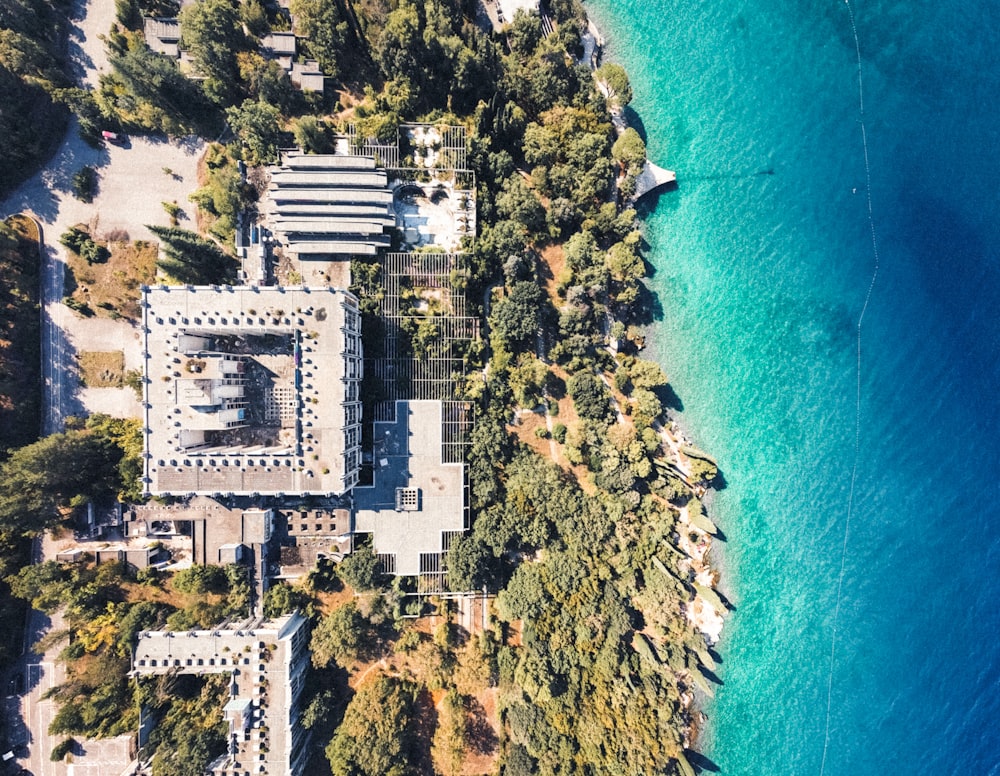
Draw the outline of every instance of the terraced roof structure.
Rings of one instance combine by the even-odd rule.
[[[389,229],[396,223],[392,209],[393,193],[388,187],[386,170],[377,168],[375,157],[332,154],[320,155],[289,153],[284,155],[281,165],[270,169],[268,201],[265,206],[265,221],[284,250],[303,258],[357,255],[373,255],[390,244]]]

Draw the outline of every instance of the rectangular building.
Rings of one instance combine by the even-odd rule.
[[[360,468],[361,412],[359,389],[362,373],[360,318],[356,297],[343,289],[303,287],[163,286],[143,289],[145,452],[144,483],[146,492],[155,495],[341,495],[355,486]]]

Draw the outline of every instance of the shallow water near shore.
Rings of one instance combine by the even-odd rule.
[[[1000,643],[1000,573],[1000,406],[996,394],[1000,381],[1000,191],[997,186],[1000,6],[985,0],[915,4],[892,0],[852,1],[862,54],[865,113],[880,271],[862,327],[860,450],[855,502],[850,518],[830,708],[829,743],[824,762],[830,657],[855,445],[856,327],[875,264],[867,212],[854,37],[846,3],[590,0],[587,9],[607,39],[607,55],[627,66],[636,96],[633,103],[655,162],[678,172],[679,188],[658,197],[644,220],[654,285],[664,311],[650,344],[684,405],[679,418],[695,443],[718,457],[729,486],[714,499],[713,514],[726,535],[723,589],[737,605],[721,641],[723,685],[709,704],[701,748],[726,776],[770,774],[1000,774]]]

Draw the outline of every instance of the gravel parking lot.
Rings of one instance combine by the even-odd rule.
[[[42,282],[43,334],[44,430],[47,434],[62,429],[66,416],[93,411],[111,412],[117,415],[135,415],[140,409],[131,389],[82,390],[76,369],[75,354],[81,349],[91,349],[78,341],[94,325],[107,328],[104,339],[124,341],[128,368],[138,360],[137,339],[127,325],[105,319],[86,321],[61,304],[65,283],[65,250],[57,240],[70,226],[86,223],[97,237],[126,233],[130,239],[156,241],[147,226],[171,224],[162,203],[176,203],[182,208],[181,226],[191,226],[194,208],[187,198],[197,188],[196,167],[206,145],[197,138],[131,137],[122,146],[106,144],[96,149],[81,141],[75,120],[56,154],[45,167],[0,204],[0,217],[24,211],[34,216],[41,226],[45,245]],[[76,0],[76,25],[70,39],[70,52],[82,81],[96,83],[97,72],[108,67],[100,35],[106,35],[114,18],[114,0]],[[93,167],[99,175],[98,192],[91,203],[82,203],[71,195],[72,176],[84,165]]]

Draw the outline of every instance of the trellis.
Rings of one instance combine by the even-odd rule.
[[[446,403],[445,434],[445,450],[449,460],[460,461],[471,423],[471,410],[467,410],[463,402],[454,401],[466,371],[464,351],[471,342],[479,337],[479,320],[467,314],[464,290],[456,290],[454,281],[467,270],[464,254],[430,253],[388,253],[383,255],[380,275],[374,283],[364,288],[365,293],[379,300],[378,316],[385,328],[380,352],[366,354],[366,373],[375,376],[381,385],[381,396],[374,408],[375,421],[389,421],[394,417],[395,402],[401,400],[438,400]],[[429,323],[435,328],[434,341],[418,354],[407,346],[408,331]],[[437,311],[418,309],[428,301],[419,296],[421,289],[433,298]]]
[[[469,173],[467,154],[466,128],[461,126],[448,125],[403,124],[397,129],[395,142],[384,142],[375,138],[358,136],[356,125],[351,124],[347,128],[347,138],[352,154],[375,157],[378,165],[393,171],[421,169],[449,171],[457,173]],[[436,148],[436,158],[432,168],[410,164],[404,167],[401,163],[402,132],[421,128],[437,130],[441,137],[440,146]]]

